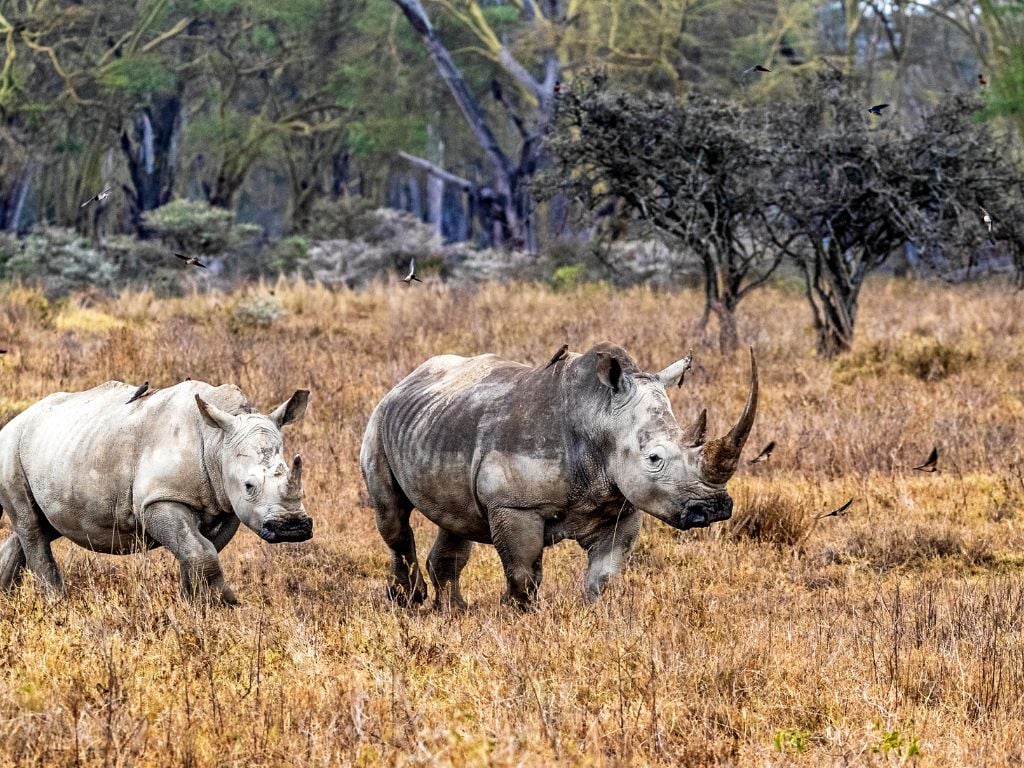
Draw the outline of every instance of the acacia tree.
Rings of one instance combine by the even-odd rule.
[[[1001,146],[974,117],[980,104],[969,97],[953,98],[907,131],[871,117],[839,72],[823,72],[807,84],[798,100],[775,112],[772,131],[780,148],[773,176],[788,240],[775,240],[779,250],[791,255],[803,273],[820,354],[828,358],[851,347],[860,295],[866,276],[883,264],[898,249],[911,243],[933,265],[945,270],[959,258],[969,266],[988,233],[982,222],[979,205],[993,206],[1001,217],[1017,209],[1021,186],[1021,174],[1001,156]],[[1019,234],[1007,225],[999,231],[1004,248],[1014,255],[1020,253]]]
[[[769,279],[785,255],[766,233],[780,226],[770,175],[775,151],[760,114],[732,102],[695,94],[682,101],[659,94],[635,95],[607,88],[605,76],[599,74],[559,99],[555,130],[546,145],[556,162],[537,187],[545,197],[561,190],[587,214],[615,206],[671,243],[697,256],[702,264],[705,301],[704,322],[713,314],[718,320],[720,349],[727,351],[737,347],[736,308],[742,299]],[[774,237],[784,244],[795,235],[781,231]]]

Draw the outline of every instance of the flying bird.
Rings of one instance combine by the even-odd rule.
[[[980,210],[982,211],[983,217],[983,221],[987,228],[990,235],[992,234],[993,226],[993,220],[991,216],[987,210],[983,207],[979,205]]]
[[[755,464],[768,461],[776,445],[775,441],[770,441],[755,458],[751,459],[748,463],[752,465]]]
[[[868,111],[874,115],[881,116],[884,109],[888,108],[890,104],[884,103],[882,104],[878,104],[870,107]]]
[[[926,461],[920,466],[913,467],[914,470],[932,473],[938,471],[937,464],[939,457],[938,448],[934,446]]]
[[[983,74],[979,73],[977,77],[978,83],[981,87],[987,86],[988,82],[986,78],[985,78]]]
[[[208,268],[205,264],[200,261],[198,257],[185,255],[178,253],[174,253],[175,256],[184,262],[186,266],[193,266],[204,269]]]
[[[566,357],[570,345],[566,343],[561,346],[556,352],[545,367],[545,370]]]
[[[136,390],[132,396],[126,404],[129,404],[139,399],[145,395],[149,388],[149,383],[147,379],[141,386],[139,386]]]
[[[103,190],[87,200],[80,205],[81,209],[93,202],[103,202],[112,193],[112,189],[108,184]]]
[[[815,519],[821,519],[832,516],[839,517],[846,513],[854,502],[853,497],[841,506],[825,514],[817,516]]]
[[[758,64],[748,68],[741,73],[745,75],[753,72],[766,73],[770,73],[772,70],[760,64]]]
[[[410,286],[412,281],[421,282],[423,281],[415,275],[415,262],[413,257],[410,261],[409,271],[408,275],[401,280]]]

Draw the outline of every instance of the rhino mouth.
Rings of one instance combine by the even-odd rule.
[[[731,498],[727,497],[710,503],[705,501],[691,501],[686,504],[679,518],[677,527],[682,530],[694,528],[705,528],[716,522],[724,521],[730,518],[733,504]]]
[[[269,543],[303,542],[312,538],[313,520],[308,517],[283,520],[270,520],[265,522],[258,535]]]

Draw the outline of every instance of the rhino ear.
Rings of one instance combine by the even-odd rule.
[[[309,391],[303,389],[295,392],[289,400],[277,407],[268,417],[280,428],[287,424],[294,422],[302,418],[305,412],[308,403]]]
[[[607,353],[599,352],[597,355],[597,376],[602,385],[610,389],[614,392],[618,392],[623,375],[621,366],[617,359]]]
[[[199,410],[202,415],[205,422],[211,426],[229,432],[233,429],[236,417],[212,404],[205,401],[196,393],[195,400]]]

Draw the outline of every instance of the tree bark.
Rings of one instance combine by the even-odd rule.
[[[124,129],[121,134],[121,148],[127,161],[131,184],[128,196],[129,200],[131,223],[137,230],[141,228],[142,213],[168,203],[173,194],[177,167],[177,150],[179,145],[182,116],[181,94],[177,93],[170,96],[155,98],[152,103],[136,115],[132,132]]]

